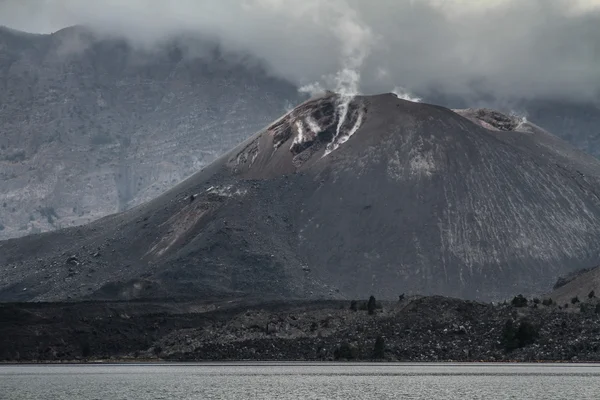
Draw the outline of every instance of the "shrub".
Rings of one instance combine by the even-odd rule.
[[[528,303],[528,301],[525,297],[520,294],[513,298],[511,304],[515,307],[526,307]]]
[[[85,340],[80,343],[81,351],[81,353],[82,357],[87,358],[91,355],[91,348],[89,342],[86,340]]]
[[[591,299],[595,297],[595,291],[593,290],[588,294],[588,299],[589,297]]]
[[[519,326],[517,330],[516,338],[519,344],[519,347],[523,347],[530,344],[534,343],[539,336],[539,329],[528,321],[522,321]]]
[[[600,303],[598,304],[596,304],[595,311],[596,314],[600,314]]]
[[[514,323],[512,319],[508,319],[505,323],[501,336],[501,341],[506,351],[510,351],[517,348],[518,344],[515,339],[516,333],[516,329]]]
[[[358,309],[358,304],[356,300],[352,300],[350,304],[350,310],[355,311],[359,310]]]
[[[534,298],[533,301],[533,303],[537,305],[538,304],[540,304],[540,299],[538,298]]]
[[[574,304],[578,303],[581,301],[578,298],[578,296],[576,296],[571,299],[571,303]]]
[[[543,305],[546,306],[552,306],[553,304],[553,300],[550,298],[546,299],[545,298],[542,302]]]
[[[369,314],[372,315],[374,314],[377,307],[377,305],[376,300],[374,296],[370,296],[369,300],[367,304],[367,309]]]
[[[506,322],[502,332],[501,341],[506,351],[511,351],[517,348],[521,348],[533,343],[539,336],[539,329],[528,321],[524,320],[516,327],[512,319],[506,320]]]
[[[342,343],[341,345],[334,350],[334,359],[338,360],[340,359],[344,359],[349,360],[356,359],[358,355],[358,351],[356,347],[351,345],[348,343]]]
[[[375,359],[383,359],[385,356],[385,341],[383,337],[379,335],[376,339],[374,347],[374,351],[373,355]]]

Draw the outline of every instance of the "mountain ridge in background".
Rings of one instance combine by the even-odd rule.
[[[226,53],[210,40],[183,36],[166,41],[162,46],[146,49],[136,48],[123,39],[100,37],[84,27],[76,26],[48,35],[35,35],[0,27],[0,239],[14,237],[86,223],[151,199],[195,172],[221,154],[264,126],[298,101],[299,96],[294,85],[268,75],[258,61],[247,55]]]

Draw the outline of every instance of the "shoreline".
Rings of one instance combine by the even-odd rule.
[[[583,366],[587,365],[600,367],[600,360],[596,361],[565,361],[561,360],[549,361],[520,361],[516,360],[510,361],[402,361],[376,360],[348,360],[344,361],[338,360],[333,361],[311,360],[211,360],[184,361],[172,360],[145,360],[141,361],[124,359],[122,360],[105,360],[83,361],[72,360],[64,361],[34,361],[12,362],[0,361],[0,366],[36,366],[55,365],[76,366],[83,365],[96,366],[111,365],[120,366],[131,365],[164,366],[183,366],[224,365],[233,366],[237,365],[244,366],[274,365],[283,366],[287,364],[292,365],[330,365],[334,366],[352,364],[371,366],[417,365],[424,366],[438,366],[451,365],[455,366],[482,365],[496,366],[509,365],[519,365],[523,366],[532,365],[570,365]]]

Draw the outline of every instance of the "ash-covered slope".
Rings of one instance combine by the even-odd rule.
[[[586,268],[575,271],[568,275],[559,279],[555,285],[553,290],[548,296],[559,305],[570,304],[573,299],[577,298],[578,302],[597,304],[600,297],[600,266],[596,266],[592,268]],[[574,308],[580,305],[575,303]]]
[[[559,101],[551,101],[531,100],[523,103],[519,108],[525,110],[529,119],[536,122],[536,124],[553,133],[578,148],[596,157],[600,157],[600,104],[578,103]]]
[[[490,92],[484,95],[464,98],[456,96],[438,94],[431,96],[424,96],[426,102],[443,105],[450,108],[463,108],[475,105],[479,107],[490,107],[510,115],[516,114],[526,117],[540,127],[550,132],[579,149],[598,158],[600,157],[600,98],[595,102],[576,101],[563,99],[549,99],[539,98],[521,99],[517,98],[505,99],[496,99]]]
[[[297,89],[290,83],[268,76],[257,61],[243,55],[224,53],[214,43],[194,37],[178,37],[147,50],[132,46],[124,40],[98,36],[83,27],[71,27],[49,35],[32,35],[0,27],[0,240],[13,237],[86,223],[106,215],[121,211],[151,199],[180,182],[282,114],[288,104],[297,104]]]
[[[354,98],[345,109],[341,98],[330,94],[304,103],[197,174],[151,202],[80,228],[0,242],[0,299],[5,300],[56,300],[68,298],[202,297],[250,295],[259,296],[364,298],[369,295],[392,299],[402,292],[489,299],[547,291],[560,274],[599,263],[597,238],[600,233],[600,199],[596,193],[600,175],[600,163],[539,128],[487,110],[451,110],[432,105],[412,103],[387,95]]]

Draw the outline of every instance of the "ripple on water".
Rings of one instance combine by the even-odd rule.
[[[536,364],[405,364],[377,363],[373,364],[273,363],[206,363],[208,364],[130,365],[46,365],[0,366],[0,399],[77,399],[81,400],[112,399],[300,399],[524,399],[532,400],[554,398],[597,399],[600,392],[600,366],[583,364],[540,365]]]

